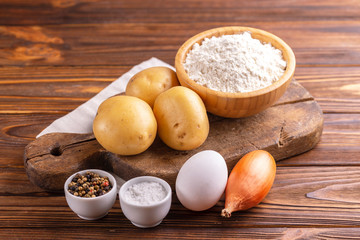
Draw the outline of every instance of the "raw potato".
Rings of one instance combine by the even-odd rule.
[[[130,80],[126,88],[126,95],[133,96],[137,97],[145,101],[152,107],[157,96],[161,93],[167,90],[172,87],[180,85],[179,84],[176,74],[172,69],[165,67],[151,67],[140,72],[134,75]]]
[[[93,123],[93,132],[98,142],[107,150],[114,153],[122,155],[133,155],[138,154],[146,150],[153,142],[156,136],[157,128],[157,123],[152,110],[148,104],[142,100],[138,98],[130,96],[115,96],[106,100],[99,106],[98,111]]]
[[[163,142],[173,149],[180,150],[190,150],[199,147],[207,138],[209,131],[209,122],[204,104],[200,97],[195,92],[188,88],[179,86],[170,89],[159,95],[155,101],[153,110],[158,124],[158,133]]]

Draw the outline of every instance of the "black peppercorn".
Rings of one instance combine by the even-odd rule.
[[[101,177],[97,174],[92,172],[87,172],[83,175],[77,174],[68,185],[68,192],[76,196],[82,197],[91,198],[104,195],[112,189],[112,186],[108,178],[109,177]]]

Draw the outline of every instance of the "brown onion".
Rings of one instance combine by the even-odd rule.
[[[276,172],[276,164],[271,154],[263,150],[257,150],[249,153],[242,157],[232,170],[228,179],[225,195],[225,207],[220,214],[224,217],[230,217],[232,212],[246,210],[257,205],[265,198],[273,184]]]

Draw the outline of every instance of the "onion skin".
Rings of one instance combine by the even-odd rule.
[[[224,217],[230,217],[232,212],[246,210],[259,204],[266,196],[272,187],[276,173],[276,164],[274,159],[271,154],[263,150],[256,150],[248,153],[240,159],[231,172],[227,184],[225,192],[225,207],[220,214]]]

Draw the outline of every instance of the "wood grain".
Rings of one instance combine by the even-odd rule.
[[[79,228],[39,228],[19,229],[15,230],[11,229],[6,229],[0,233],[0,237],[17,236],[20,238],[26,238],[30,235],[35,235],[39,238],[46,239],[50,236],[54,239],[59,239],[70,238],[75,235],[71,231],[85,232],[94,239],[99,239],[105,236],[111,239],[119,238],[136,239],[163,239],[174,238],[174,231],[176,235],[186,239],[217,239],[220,237],[223,239],[231,239],[235,238],[240,239],[293,239],[297,238],[304,239],[350,239],[357,238],[360,234],[359,229],[349,228],[287,228],[289,227],[279,228],[210,228],[205,231],[199,231],[199,229],[185,229],[160,227],[156,229],[148,229],[145,231],[135,231],[131,228],[127,229],[115,227],[111,228],[96,228],[98,229],[83,227]],[[77,239],[88,239],[88,236],[77,236]],[[59,236],[58,232],[62,232],[61,236]]]
[[[233,25],[244,26],[244,22],[206,23],[166,23],[158,24],[150,23],[137,24],[133,23],[112,23],[77,25],[71,25],[41,26],[39,31],[48,39],[58,39],[53,43],[35,41],[37,37],[31,36],[23,37],[35,33],[31,30],[32,26],[21,28],[7,26],[0,29],[2,40],[0,44],[0,64],[7,66],[22,66],[27,65],[38,66],[55,65],[59,66],[68,65],[85,66],[94,65],[98,66],[115,65],[123,65],[132,66],[152,57],[157,57],[169,63],[174,64],[175,55],[179,47],[190,37],[200,32],[213,28]],[[318,65],[322,66],[328,64],[335,66],[348,65],[352,66],[360,60],[360,53],[357,45],[360,34],[360,23],[356,21],[352,22],[346,22],[346,31],[341,27],[343,22],[336,22],[329,25],[329,21],[310,21],[305,24],[296,21],[287,23],[269,22],[265,23],[257,22],[245,25],[262,29],[281,37],[293,50],[297,60],[297,66]],[[326,45],[321,39],[326,39]],[[318,33],[317,29],[322,29]]]
[[[139,1],[93,0],[42,0],[30,2],[19,0],[3,0],[0,6],[0,24],[23,25],[53,24],[66,23],[78,24],[112,22],[123,22],[125,21],[140,24],[145,22],[164,23],[170,22],[175,23],[188,22],[186,23],[207,22],[219,23],[228,22],[246,22],[250,23],[261,20],[265,22],[273,21],[284,22],[298,21],[300,19],[305,22],[312,20],[328,20],[337,19],[353,21],[358,19],[359,6],[358,2],[350,0],[343,1],[339,4],[336,0],[332,0],[320,3],[308,0],[297,3],[290,4],[285,0],[277,1],[275,9],[273,3],[269,1],[249,2],[232,0],[224,2],[220,2],[216,0],[204,1],[198,0],[194,1],[190,0],[185,0],[173,2],[164,0],[158,1]],[[16,14],[22,11],[24,17],[19,18]],[[37,15],[33,14],[37,7],[43,11],[36,11]]]
[[[355,239],[359,237],[360,221],[359,205],[360,127],[359,93],[360,77],[360,3],[355,0],[342,0],[316,1],[312,0],[294,1],[196,0],[169,1],[165,0],[150,1],[98,0],[1,0],[0,5],[0,224],[0,239],[27,239],[32,235],[40,239],[161,238],[208,239],[224,238],[261,239]],[[230,220],[224,220],[219,215],[222,202],[209,211],[196,213],[185,210],[175,198],[170,213],[163,223],[156,228],[144,230],[135,228],[124,216],[117,201],[109,215],[100,221],[91,222],[80,220],[67,206],[63,195],[45,192],[28,181],[23,165],[23,152],[25,147],[44,128],[54,120],[76,108],[133,66],[152,57],[157,57],[172,65],[178,48],[190,37],[207,29],[233,25],[260,28],[275,34],[291,46],[297,58],[295,79],[306,88],[319,104],[324,113],[324,130],[320,142],[312,151],[277,162],[278,170],[274,186],[264,202],[250,211],[234,214]]]
[[[187,210],[181,205],[174,194],[173,201],[169,215],[164,220],[160,228],[177,228],[181,226],[190,229],[206,228],[206,229],[222,227],[227,228],[258,228],[264,225],[271,228],[279,228],[300,227],[304,228],[339,227],[355,227],[359,224],[360,218],[359,211],[360,203],[358,195],[359,181],[360,167],[313,167],[305,166],[303,167],[278,167],[274,184],[265,200],[258,206],[247,211],[234,213],[230,219],[224,219],[219,216],[225,202],[220,201],[217,205],[209,210],[200,213]],[[35,228],[46,226],[53,228],[94,227],[109,228],[127,228],[136,230],[121,212],[118,199],[107,217],[99,221],[84,221],[78,218],[67,206],[65,199],[61,194],[57,195],[48,193],[37,192],[35,188],[28,192],[22,189],[22,194],[13,190],[6,195],[0,196],[0,207],[3,221],[0,222],[0,227],[11,227],[17,224]],[[331,195],[320,193],[325,190],[342,191],[335,200]],[[4,173],[1,181],[12,179],[12,174]],[[15,186],[26,185],[24,180],[20,181],[14,181]],[[314,197],[313,192],[317,192],[318,196]],[[44,219],[44,215],[49,216]]]
[[[131,66],[62,66],[53,68],[44,66],[35,67],[29,66],[27,67],[4,67],[0,68],[0,112],[6,114],[25,112],[35,114],[41,113],[48,114],[66,114],[88,100],[113,81],[126,72],[130,70]],[[345,72],[342,71],[343,67],[301,67],[297,66],[296,71],[297,81],[308,90],[320,105],[321,109],[326,113],[360,113],[359,102],[360,93],[357,86],[360,86],[360,67],[347,67]]]

